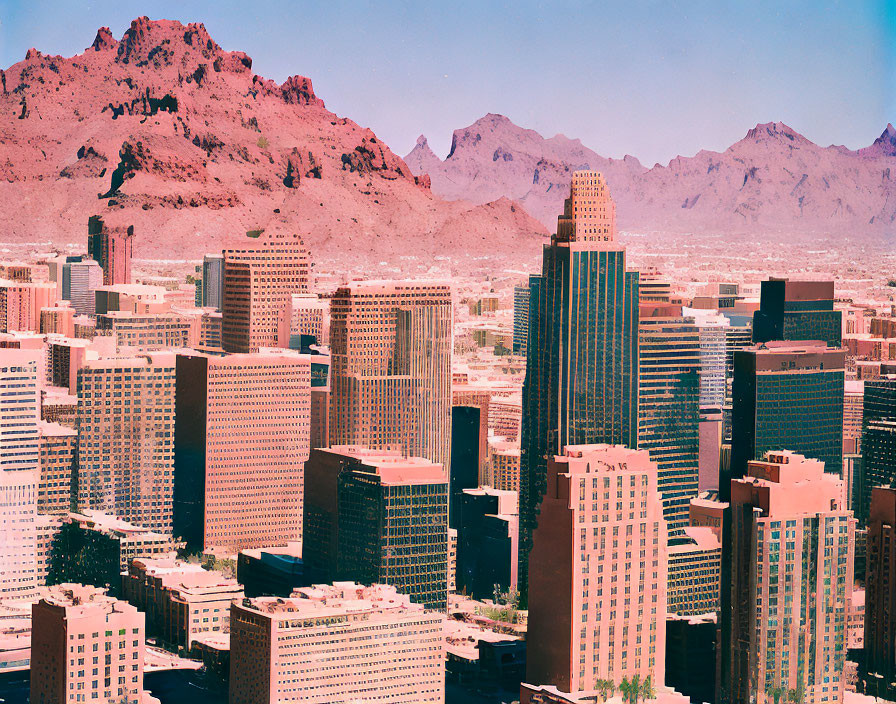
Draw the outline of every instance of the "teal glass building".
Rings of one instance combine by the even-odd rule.
[[[575,172],[572,189],[551,244],[544,247],[542,275],[530,279],[529,330],[526,380],[524,384],[521,452],[519,577],[521,597],[527,598],[528,558],[541,499],[546,488],[547,460],[570,444],[612,443],[636,448],[638,427],[638,273],[626,271],[625,251],[615,240],[615,207],[601,175],[595,172]]]

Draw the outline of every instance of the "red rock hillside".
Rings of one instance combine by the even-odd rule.
[[[280,85],[252,73],[252,60],[242,52],[222,51],[202,25],[141,18],[134,21],[119,42],[103,27],[85,53],[66,59],[30,49],[25,59],[0,74],[0,222],[6,242],[84,242],[88,216],[95,214],[136,224],[135,257],[173,259],[198,256],[244,239],[245,232],[280,220],[301,231],[316,258],[387,259],[397,253],[421,255],[454,252],[530,255],[537,251],[545,228],[506,198],[487,205],[444,201],[432,194],[427,177],[415,178],[408,166],[369,130],[329,112],[313,91],[310,79],[295,75]]]

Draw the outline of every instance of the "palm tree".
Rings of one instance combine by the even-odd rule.
[[[637,704],[641,693],[641,682],[639,674],[635,674],[632,678],[631,683],[630,700],[631,704]]]
[[[803,683],[799,682],[795,688],[791,689],[787,692],[787,701],[793,704],[802,704],[805,693],[805,689]]]
[[[774,686],[769,685],[766,690],[766,695],[774,699],[774,704],[779,704],[781,698],[785,691],[780,685],[779,683]]]
[[[653,687],[651,675],[648,675],[641,684],[640,691],[641,697],[645,700],[655,699],[656,695],[655,688]]]
[[[623,698],[623,702],[629,702],[632,688],[632,684],[626,675],[622,680],[619,686],[619,690]]]

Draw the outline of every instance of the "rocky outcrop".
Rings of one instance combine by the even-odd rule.
[[[444,201],[432,194],[427,176],[417,175],[371,131],[326,110],[308,78],[296,75],[280,84],[252,73],[252,60],[243,52],[222,50],[202,25],[141,17],[134,20],[118,41],[103,27],[85,52],[67,59],[30,50],[24,60],[1,72],[0,129],[0,200],[20,204],[16,209],[0,209],[0,227],[8,241],[34,241],[35,232],[64,244],[81,230],[71,224],[98,207],[131,221],[142,233],[135,256],[173,258],[198,256],[240,239],[240,233],[263,226],[273,215],[303,232],[312,250],[334,259],[348,252],[355,257],[387,261],[395,254],[478,251],[465,246],[465,235],[480,242],[472,203]],[[536,254],[545,229],[519,206],[501,202],[490,211],[488,231],[498,222],[505,231],[498,242],[482,246],[480,251],[517,257]]]

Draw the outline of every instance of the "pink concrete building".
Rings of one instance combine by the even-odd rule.
[[[69,301],[60,301],[53,305],[41,308],[40,313],[40,326],[39,331],[43,334],[56,334],[71,338],[74,337],[74,321],[75,311],[71,306]]]
[[[563,454],[548,461],[547,490],[542,500],[529,563],[529,620],[526,680],[532,683],[553,685],[565,692],[597,690],[598,680],[609,680],[618,685],[624,677],[649,677],[657,688],[664,682],[667,552],[667,529],[657,485],[657,467],[646,452],[610,445],[565,446]]]
[[[723,630],[720,652],[723,677],[717,684],[724,693],[720,701],[761,704],[776,701],[775,689],[802,691],[805,704],[842,701],[849,615],[852,595],[856,520],[842,504],[842,479],[825,472],[824,463],[790,452],[768,452],[763,460],[749,462],[746,476],[731,481],[731,575],[729,603],[734,606],[720,616],[730,627]]]
[[[237,354],[218,357],[197,353],[177,355],[174,516],[174,532],[186,540],[191,549],[224,549],[235,553],[242,549],[282,545],[302,538],[304,465],[309,456],[311,367],[309,356],[288,351],[264,350],[256,354]]]
[[[336,445],[360,445],[375,449],[396,448],[411,456],[423,457],[446,467],[450,466],[451,407],[451,362],[453,350],[453,317],[451,288],[448,284],[410,281],[365,281],[352,283],[338,289],[332,301],[330,334],[331,356],[330,443]]]
[[[41,310],[54,304],[57,297],[57,288],[55,283],[42,283],[16,282],[5,280],[0,280],[0,332],[25,331],[40,332],[41,320]]]
[[[278,230],[261,232],[257,244],[249,248],[224,250],[223,278],[222,327],[223,348],[229,352],[255,352],[264,347],[288,347],[292,294],[307,293],[310,277],[310,257],[300,235]]]
[[[444,702],[444,614],[428,611],[385,584],[363,587],[350,581],[296,590],[291,599],[259,598],[233,604],[231,622],[230,704],[260,704],[344,702],[416,704]]]
[[[170,352],[159,352],[145,357],[86,361],[78,374],[79,420],[78,491],[78,507],[105,512],[123,520],[161,532],[171,533],[174,471],[175,354]]]
[[[88,223],[88,235],[87,242],[89,256],[99,263],[103,271],[103,285],[122,284],[129,284],[131,280],[131,265],[134,225],[119,225],[113,226],[105,224],[101,216],[90,216]]]
[[[31,685],[30,701],[34,704],[56,704],[99,701],[106,702],[115,701],[140,702],[143,697],[144,615],[132,606],[107,595],[100,588],[74,584],[53,586],[47,595],[32,607]]]
[[[72,508],[72,476],[77,449],[78,434],[74,429],[55,423],[40,421],[40,479],[38,487],[37,504],[38,512],[48,514],[67,514]]]
[[[122,593],[125,600],[137,607],[146,614],[147,635],[160,639],[170,645],[184,647],[188,652],[196,639],[210,633],[229,633],[231,601],[244,597],[243,587],[234,579],[225,577],[222,573],[204,569],[199,563],[188,563],[168,557],[152,559],[135,559],[129,564],[127,574],[122,576]]]

